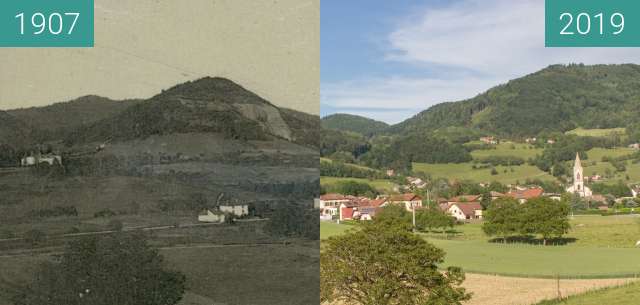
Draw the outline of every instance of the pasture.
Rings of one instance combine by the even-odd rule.
[[[366,183],[370,185],[377,190],[384,192],[392,192],[396,184],[389,180],[379,179],[375,179],[371,180],[362,178],[352,178],[332,177],[320,176],[320,182],[322,186],[326,185],[335,184],[342,181],[354,181],[362,183]]]
[[[318,300],[319,292],[308,287],[319,287],[319,248],[317,241],[293,240],[289,243],[224,245],[208,243],[200,243],[159,247],[160,253],[164,256],[168,268],[182,272],[187,277],[187,292],[179,305],[244,304],[312,304]],[[26,283],[33,275],[39,263],[51,259],[53,255],[44,253],[40,255],[34,254],[3,256],[0,260],[0,305],[12,305],[10,300],[14,286]],[[252,287],[247,290],[242,287]]]
[[[495,167],[498,173],[497,175],[491,175],[491,168],[475,169],[472,168],[473,164],[469,162],[467,163],[433,164],[419,163],[413,163],[413,170],[419,172],[430,174],[434,178],[444,178],[450,181],[458,180],[459,181],[466,180],[479,183],[484,183],[496,181],[505,184],[510,184],[518,182],[522,183],[528,179],[554,180],[555,178],[547,173],[542,171],[536,167],[531,165],[509,166],[499,166]]]
[[[428,241],[441,248],[447,253],[444,266],[459,266],[472,273],[491,274],[525,277],[552,278],[558,276],[564,278],[606,278],[631,277],[640,275],[640,263],[637,259],[640,249],[634,247],[635,242],[640,238],[640,226],[636,217],[622,216],[577,216],[571,220],[573,230],[565,237],[575,238],[575,242],[560,246],[543,246],[517,243],[505,244],[498,242],[492,242],[481,232],[481,224],[467,224],[456,227],[455,232],[449,232],[445,239],[439,233],[423,234]],[[321,238],[343,233],[349,226],[321,222]]]
[[[580,136],[603,137],[612,135],[613,134],[617,134],[621,135],[626,134],[626,132],[625,128],[620,128],[598,129],[589,129],[577,128],[566,132],[565,134],[573,134],[579,136]]]
[[[542,153],[543,149],[536,148],[531,145],[523,143],[503,142],[493,146],[495,149],[479,150],[475,150],[471,152],[472,157],[476,160],[492,156],[510,156],[523,158],[525,160],[532,158]]]

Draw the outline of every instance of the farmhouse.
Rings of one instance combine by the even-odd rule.
[[[221,205],[219,206],[219,210],[220,212],[229,214],[234,215],[238,217],[241,217],[249,215],[249,211],[248,206],[247,204],[236,204],[234,205]]]
[[[480,141],[486,144],[497,144],[497,140],[492,136],[487,136],[485,137],[480,137]]]
[[[225,215],[223,212],[217,211],[212,211],[207,209],[199,214],[198,217],[198,221],[200,222],[215,223],[223,223],[225,220]]]
[[[456,203],[450,204],[446,211],[452,216],[459,220],[482,219],[482,205],[478,202],[462,202],[460,203]]]
[[[348,204],[344,203],[340,205],[339,214],[339,220],[350,220],[354,219],[359,220],[372,220],[380,209],[381,208],[387,205],[388,202],[386,198],[369,199],[362,197],[357,197],[356,200],[352,201]]]
[[[388,203],[403,206],[409,211],[413,211],[413,208],[417,208],[422,207],[422,198],[412,193],[404,193],[406,194],[393,195],[388,198]]]
[[[319,202],[319,207],[321,211],[321,215],[325,216],[327,218],[331,219],[331,217],[339,215],[339,209],[342,204],[347,204],[351,202],[351,200],[342,194],[336,194],[334,193],[330,194],[321,195]]]
[[[53,165],[57,163],[62,165],[62,160],[61,156],[52,154],[47,154],[43,155],[38,153],[38,154],[23,157],[21,160],[21,166],[25,167],[30,166],[34,166],[38,164],[45,163],[50,164],[48,165]]]
[[[479,202],[481,199],[481,195],[460,195],[462,196],[457,196],[450,199],[447,202],[451,204],[455,203],[468,202]]]
[[[532,188],[521,190],[516,189],[516,190],[508,192],[506,196],[514,198],[520,202],[520,203],[524,203],[531,199],[541,197],[545,191],[541,188],[537,187],[536,188]]]

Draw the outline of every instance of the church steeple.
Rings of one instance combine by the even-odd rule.
[[[576,158],[574,164],[574,170],[573,168],[574,174],[573,188],[575,192],[583,193],[584,191],[584,184],[583,169],[581,163],[580,156],[579,158],[579,153],[576,153]]]

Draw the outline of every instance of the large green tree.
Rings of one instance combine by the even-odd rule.
[[[450,267],[443,272],[437,268],[443,261],[445,253],[418,236],[414,235],[403,226],[375,222],[364,224],[360,229],[351,231],[346,234],[329,238],[323,245],[320,270],[321,276],[321,301],[344,301],[350,304],[371,305],[454,305],[470,299],[470,295],[460,286],[464,279],[464,274],[459,267]]]
[[[507,238],[508,237],[517,234],[521,231],[522,224],[521,209],[520,204],[515,199],[508,197],[500,198],[490,203],[488,208],[483,215],[485,220],[482,226],[484,233],[490,236],[497,236],[502,238],[505,243]]]
[[[32,281],[15,297],[15,305],[79,305],[83,304],[100,305],[173,305],[180,301],[185,290],[185,277],[181,273],[166,270],[163,258],[158,251],[147,244],[143,235],[119,233],[111,235],[96,237],[88,237],[71,242],[67,247],[59,262],[49,262],[42,265]]]
[[[569,205],[563,201],[555,201],[546,197],[539,197],[529,200],[523,207],[522,216],[524,220],[522,227],[523,233],[541,235],[543,241],[543,245],[546,245],[549,238],[554,237],[560,238],[569,231],[570,227],[568,216],[570,211]]]

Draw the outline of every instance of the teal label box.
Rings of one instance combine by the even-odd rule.
[[[640,47],[640,0],[545,0],[545,47]]]
[[[0,47],[94,47],[94,0],[0,0]]]

